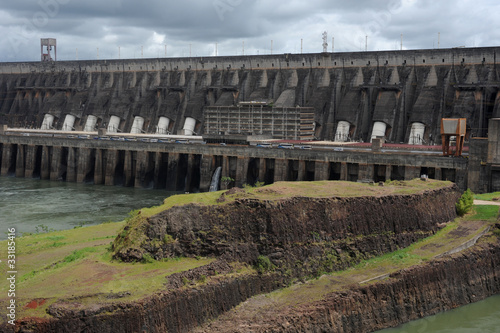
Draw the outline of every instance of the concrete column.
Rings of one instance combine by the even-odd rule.
[[[94,178],[94,183],[100,185],[100,184],[104,184],[104,166],[103,168],[104,162],[104,154],[102,149],[97,149],[95,153],[95,157]]]
[[[230,172],[229,157],[227,156],[223,156],[221,178],[228,177],[230,176]],[[228,185],[230,184],[225,184],[227,183],[221,181],[220,188],[221,190],[225,190],[228,189]]]
[[[31,145],[27,145],[25,151],[25,168],[24,177],[27,178],[32,178],[33,176],[34,171],[36,167],[36,161],[37,155],[36,157],[37,150],[37,146]]]
[[[420,176],[420,167],[410,166],[405,166],[405,180],[410,180],[421,177]]]
[[[374,168],[372,164],[359,164],[358,177],[359,180],[371,180],[373,181]]]
[[[265,181],[266,167],[266,162],[265,158],[260,158],[259,161],[259,180],[260,182],[264,182]]]
[[[238,157],[237,160],[237,164],[236,177],[235,182],[237,187],[243,187],[243,183],[244,184],[247,182],[248,166],[250,159],[249,157]]]
[[[67,168],[67,170],[66,181],[71,182],[76,182],[77,176],[77,171],[76,154],[76,150],[77,148],[72,147],[68,147]]]
[[[347,181],[348,179],[348,170],[347,163],[345,162],[341,162],[340,180],[343,181]]]
[[[193,177],[192,176],[193,171],[194,159],[195,155],[194,154],[190,154],[188,155],[187,164],[187,168],[186,181],[185,188],[184,190],[188,192],[191,190],[192,182]]]
[[[135,169],[134,165],[133,154],[134,152],[127,150],[124,153],[124,186],[130,187],[131,186],[135,185]]]
[[[148,152],[144,151],[137,151],[136,165],[135,172],[135,178],[134,187],[139,188],[144,186],[145,176],[148,171],[149,167],[149,163]]]
[[[83,183],[86,179],[87,177],[92,171],[93,166],[91,157],[92,151],[91,149],[87,148],[79,148],[77,160],[77,177],[76,181],[79,183]]]
[[[488,142],[487,163],[492,164],[500,164],[500,118],[493,118],[489,120],[488,129]]]
[[[442,180],[442,172],[441,168],[437,168],[436,166],[435,171],[435,179],[438,180]]]
[[[4,143],[3,146],[2,154],[1,169],[0,174],[1,172],[1,176],[6,176],[8,173],[13,162],[12,159],[12,153],[13,145],[9,143]]]
[[[324,180],[328,180],[329,172],[329,164],[328,162],[316,161],[315,164],[315,169],[314,180],[317,181]]]
[[[51,162],[50,164],[51,158],[51,147],[45,146],[42,147],[42,152],[40,176],[42,180],[46,180],[50,179],[50,168]]]
[[[110,186],[114,185],[116,168],[118,163],[119,154],[117,150],[113,149],[109,149],[105,151],[106,155],[105,177],[105,185]]]
[[[462,188],[470,188],[475,193],[482,193],[489,192],[488,186],[491,175],[488,175],[487,163],[483,163],[488,159],[488,140],[481,138],[477,138],[469,140],[469,160],[467,170],[467,185]]]
[[[385,175],[386,181],[391,179],[392,173],[392,167],[391,165],[387,165],[386,168],[386,177]]]
[[[288,173],[287,170],[288,165],[288,161],[283,159],[275,159],[274,179],[274,182],[283,181],[285,181]]]
[[[209,190],[212,178],[213,173],[215,168],[213,168],[213,156],[211,155],[202,155],[201,157],[200,168],[200,191],[202,192],[206,192]]]
[[[62,164],[62,147],[58,146],[54,146],[56,147],[52,147],[52,154],[50,170],[50,179],[51,181],[58,180],[61,174],[61,171],[63,167]]]
[[[25,148],[23,145],[19,144],[17,146],[16,162],[16,166],[15,173],[16,177],[24,177],[25,171]]]
[[[177,181],[178,167],[180,155],[179,153],[169,153],[168,158],[168,163],[167,178],[166,189],[170,191],[176,191],[177,189]]]
[[[303,160],[299,160],[298,163],[298,176],[297,181],[303,181],[305,180],[306,172],[306,161]]]
[[[161,167],[161,162],[162,156],[160,152],[155,152],[154,155],[154,161],[153,180],[153,187],[155,188],[159,188],[160,171]]]

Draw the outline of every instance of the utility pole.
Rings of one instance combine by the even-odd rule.
[[[327,35],[327,31],[324,31],[322,35],[323,37],[323,45],[322,43],[323,48],[323,52],[326,53],[327,51],[328,46],[327,39],[328,39]]]

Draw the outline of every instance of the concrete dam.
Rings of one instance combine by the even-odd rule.
[[[205,190],[215,169],[220,166],[224,175],[234,179],[230,186],[258,181],[339,179],[383,181],[389,179],[410,179],[425,174],[432,178],[453,180],[462,188],[469,187],[477,192],[500,189],[500,163],[497,150],[500,84],[496,60],[500,47],[344,53],[288,54],[253,56],[176,58],[8,63],[0,63],[0,124],[4,125],[0,138],[2,175],[9,175],[135,186],[150,186],[183,190]],[[265,150],[250,146],[183,145],[75,139],[66,133],[73,131],[93,133],[104,128],[107,135],[138,134],[202,136],[209,142],[241,143],[252,137],[302,141],[306,140],[329,141],[333,143],[370,142],[374,138],[383,138],[386,143],[382,148],[355,149]],[[452,158],[429,154],[423,147],[441,144],[440,124],[441,118],[467,118],[468,158]],[[12,132],[12,128],[54,130],[67,134],[33,137],[26,133]],[[392,144],[402,144],[415,147],[404,151],[387,148]]]

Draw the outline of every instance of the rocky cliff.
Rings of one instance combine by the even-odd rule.
[[[260,256],[267,256],[275,267],[295,276],[315,275],[345,268],[361,260],[402,248],[435,232],[440,224],[454,219],[456,215],[454,205],[459,195],[455,186],[449,186],[416,194],[355,197],[298,197],[267,199],[255,199],[244,196],[244,190],[233,190],[222,194],[217,205],[204,205],[190,204],[171,208],[151,217],[140,219],[138,223],[130,224],[115,241],[115,256],[125,261],[142,260],[145,255],[158,259],[180,256],[213,256],[254,264]],[[266,187],[258,191],[267,195],[272,194],[273,190]]]
[[[298,306],[275,309],[269,307],[266,316],[260,316],[251,322],[237,318],[211,323],[195,332],[286,332],[290,333],[301,332],[362,333],[371,332],[390,327],[394,327],[407,322],[481,300],[492,295],[500,293],[500,244],[497,240],[495,244],[482,244],[458,254],[394,273],[385,281],[361,286],[353,285],[350,289],[331,293],[319,301]]]

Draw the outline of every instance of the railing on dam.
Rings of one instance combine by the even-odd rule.
[[[0,153],[1,176],[13,175],[17,177],[36,178],[98,184],[161,188],[180,191],[208,191],[213,173],[218,167],[222,168],[221,176],[234,180],[222,187],[240,186],[262,182],[267,184],[280,181],[342,180],[379,182],[389,180],[403,180],[417,178],[424,174],[430,178],[455,181],[461,188],[467,187],[467,159],[442,157],[439,153],[427,151],[413,151],[393,149],[372,150],[371,146],[341,148],[325,145],[311,145],[310,149],[291,149],[269,148],[245,145],[227,145],[178,142],[140,141],[127,141],[97,140],[92,138],[7,135],[0,135]]]

